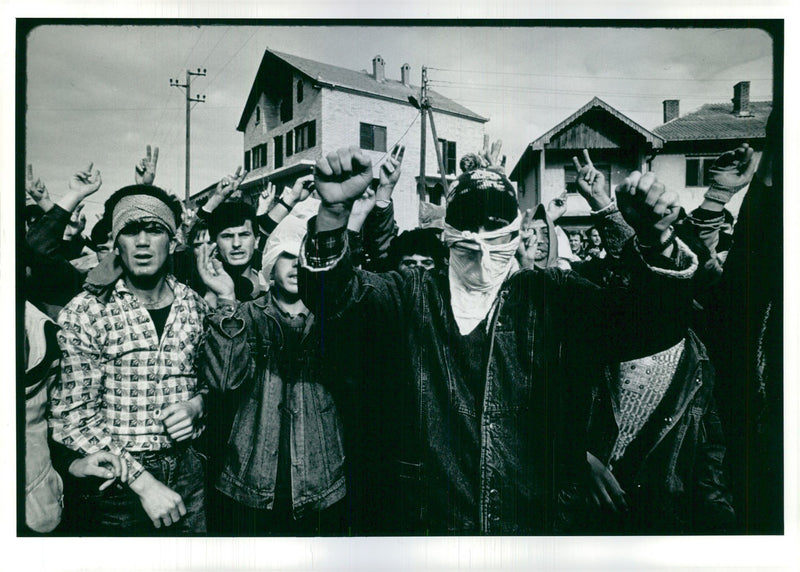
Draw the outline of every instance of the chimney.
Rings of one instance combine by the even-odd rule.
[[[407,62],[401,66],[401,77],[402,83],[406,86],[410,86],[410,66]]]
[[[373,76],[376,81],[381,82],[385,82],[385,63],[383,59],[380,55],[376,55],[372,60],[373,64]]]
[[[679,117],[679,100],[663,100],[663,122],[666,123],[670,121]]]
[[[734,86],[734,96],[732,100],[733,104],[733,114],[742,117],[750,116],[751,115],[749,107],[749,93],[750,81],[741,81]]]

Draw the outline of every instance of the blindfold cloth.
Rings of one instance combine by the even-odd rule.
[[[472,332],[475,328],[488,314],[505,279],[520,267],[514,256],[519,245],[519,230],[521,222],[520,213],[508,226],[489,232],[460,231],[446,223],[442,238],[444,244],[450,247],[449,282],[451,297],[451,306],[460,334],[466,335]],[[498,244],[491,244],[487,241],[498,238],[510,238],[509,242]]]

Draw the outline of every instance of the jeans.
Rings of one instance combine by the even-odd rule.
[[[156,528],[142,507],[139,496],[126,485],[115,483],[104,491],[97,491],[102,480],[92,478],[82,479],[80,492],[72,498],[77,506],[64,508],[70,513],[71,527],[75,534],[104,536],[135,535],[157,536],[199,535],[206,533],[204,470],[204,461],[192,445],[179,445],[170,449],[150,452],[132,452],[134,456],[156,480],[166,485],[181,496],[187,512],[178,522],[166,527]]]

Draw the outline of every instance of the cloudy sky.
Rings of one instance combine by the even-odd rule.
[[[161,147],[157,183],[183,197],[184,181],[184,92],[169,85],[170,78],[185,80],[185,69],[207,68],[207,77],[194,79],[192,94],[206,94],[206,103],[197,104],[192,113],[192,193],[196,192],[233,170],[242,160],[242,135],[235,128],[265,47],[353,69],[371,69],[371,58],[379,53],[385,60],[388,78],[399,79],[401,64],[410,63],[413,83],[418,84],[422,65],[429,66],[430,87],[491,119],[486,128],[493,138],[501,138],[512,166],[527,144],[597,96],[649,129],[660,124],[662,99],[680,99],[682,114],[705,103],[729,101],[736,81],[751,80],[751,100],[771,99],[772,83],[772,40],[764,31],[746,29],[524,28],[233,26],[90,26],[54,25],[36,28],[28,35],[27,60],[27,73],[26,155],[37,175],[42,177],[55,198],[64,192],[69,175],[92,160],[103,173],[104,186],[86,207],[93,214],[112,191],[133,181],[133,168],[148,143]]]

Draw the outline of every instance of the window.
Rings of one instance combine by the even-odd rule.
[[[685,187],[702,187],[709,186],[711,182],[709,174],[710,169],[717,157],[686,157],[686,168]]]
[[[365,123],[360,123],[360,148],[362,149],[386,152],[386,127],[379,126]]]
[[[295,152],[299,152],[309,148],[313,148],[316,144],[316,130],[315,121],[309,121],[297,127],[294,132],[295,146]]]
[[[571,163],[564,166],[564,177],[566,189],[569,194],[578,193],[578,187],[576,182],[577,176],[577,171]],[[606,194],[611,197],[611,188],[610,165],[594,163],[594,167],[604,175],[606,183]]]
[[[275,136],[274,139],[274,147],[275,151],[274,166],[275,169],[279,168],[283,166],[283,136]]]
[[[293,139],[293,133],[291,130],[286,133],[285,138],[286,145],[285,146],[285,154],[287,158],[292,155],[294,150]]]
[[[438,143],[445,169],[445,174],[455,174],[457,162],[456,155],[457,155],[456,148],[456,142],[443,139],[438,139]]]
[[[252,149],[252,158],[251,156],[252,168],[255,169],[261,168],[267,166],[267,143],[263,143],[265,144],[258,145]],[[246,166],[250,161],[246,154],[245,159]],[[248,169],[247,165],[245,168]]]
[[[304,81],[300,80],[297,83],[297,102],[300,103],[302,102],[304,97],[303,88],[303,82]]]
[[[292,120],[293,115],[292,98],[290,93],[289,96],[283,99],[280,104],[280,114],[281,122],[285,123]]]
[[[255,123],[258,124],[260,123],[261,119],[261,113],[260,106],[257,106],[255,110]]]
[[[249,171],[251,168],[251,152],[247,150],[244,154],[244,167],[245,171]]]

